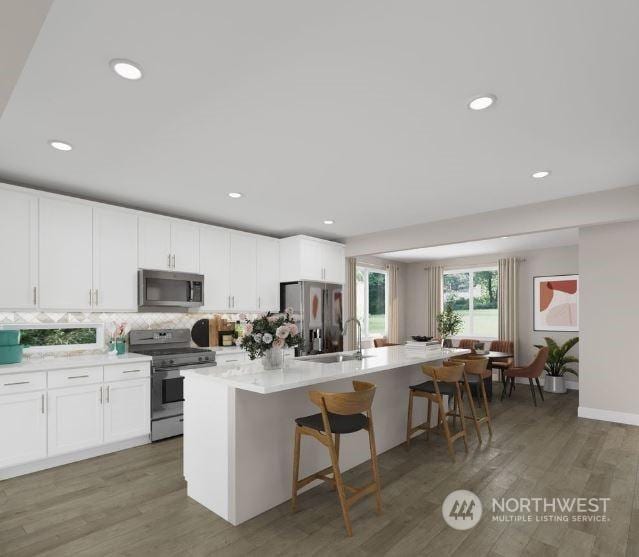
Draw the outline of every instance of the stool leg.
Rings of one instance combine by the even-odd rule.
[[[443,400],[441,396],[439,396],[438,407],[438,411],[439,419],[443,426],[444,433],[447,443],[449,453],[454,463],[456,460],[455,455],[451,440],[450,432],[447,420],[445,414],[443,410]]]
[[[458,411],[458,404],[457,397],[453,395],[453,407],[452,426],[454,430],[456,427],[456,420]]]
[[[463,436],[462,436],[465,447],[465,451],[468,452],[467,434],[466,429],[465,423],[465,419],[461,417],[461,427],[463,432]],[[458,406],[462,409],[461,402],[461,394],[459,384],[458,382],[455,382],[455,396],[458,401]]]
[[[369,438],[369,443],[371,455],[371,462],[373,479],[376,485],[376,509],[378,514],[381,514],[381,490],[377,457],[376,448],[373,425],[371,416],[369,412],[369,426],[368,430]]]
[[[426,424],[427,428],[426,431],[426,440],[428,441],[429,439],[431,424],[432,402],[430,398],[428,398],[427,401],[427,409]]]
[[[482,380],[481,387],[481,395],[483,400],[484,410],[486,415],[486,419],[488,426],[489,431],[489,435],[491,438],[493,433],[492,428],[492,423],[489,410],[489,406],[487,396],[487,394]]]
[[[341,437],[339,433],[336,433],[335,436],[334,443],[336,455],[338,461],[339,463],[340,449],[340,441]],[[336,488],[335,484],[329,486],[329,490],[332,491],[336,489]]]
[[[300,452],[300,448],[301,434],[300,430],[298,426],[296,426],[295,431],[294,457],[293,468],[292,498],[291,501],[292,510],[294,513],[297,509],[297,500],[298,482],[299,474]]]
[[[470,407],[472,417],[474,422],[477,435],[480,445],[482,442],[479,423],[473,399],[468,382],[464,381],[465,388],[468,399],[468,403]],[[480,379],[480,381],[483,386],[483,379]]]
[[[413,402],[413,392],[414,391],[410,390],[409,399],[408,409],[407,424],[406,447],[407,451],[410,447],[411,436],[412,424]]]
[[[335,480],[336,486],[341,507],[346,530],[349,537],[352,536],[352,527],[349,515],[348,507],[346,499],[345,490],[340,471],[337,457],[332,440],[328,446],[333,468],[333,473]]]

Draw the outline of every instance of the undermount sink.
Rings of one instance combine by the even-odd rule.
[[[338,363],[348,361],[357,360],[358,358],[353,354],[331,354],[327,355],[320,355],[302,358],[299,359],[306,361],[320,363]],[[372,356],[365,355],[360,358],[364,359]]]

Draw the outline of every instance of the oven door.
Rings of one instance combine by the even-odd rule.
[[[169,417],[178,416],[183,413],[183,378],[180,374],[180,368],[154,368],[152,375],[152,389],[151,398],[152,420]]]

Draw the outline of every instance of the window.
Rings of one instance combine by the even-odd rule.
[[[362,325],[362,336],[368,338],[386,337],[388,328],[386,308],[387,308],[387,275],[386,271],[374,268],[357,266],[357,290],[356,294],[357,310],[357,317]]]
[[[11,329],[19,329],[21,333],[21,343],[27,352],[43,352],[64,351],[82,349],[98,349],[103,346],[104,328],[103,324],[71,323],[58,323],[56,324],[25,324],[5,325],[0,328]]]
[[[451,302],[454,308],[463,318],[463,329],[457,336],[480,338],[497,338],[498,334],[498,271],[496,267],[481,268],[444,271],[443,279],[444,303]]]

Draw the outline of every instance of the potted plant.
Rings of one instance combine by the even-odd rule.
[[[442,347],[451,347],[451,337],[461,331],[463,327],[463,319],[453,308],[453,303],[451,299],[445,303],[443,311],[436,316],[437,325],[437,329],[442,340]]]
[[[245,322],[243,336],[238,339],[239,346],[247,351],[251,360],[264,356],[263,364],[265,369],[278,369],[282,367],[284,346],[293,347],[302,343],[302,337],[292,317],[293,309],[287,308],[284,314],[274,315],[268,312],[253,320],[249,320],[243,313],[240,317]]]
[[[545,337],[546,344],[549,350],[548,357],[545,367],[546,376],[544,382],[544,391],[552,393],[566,393],[565,373],[571,373],[578,377],[578,372],[568,365],[580,361],[575,357],[567,354],[579,341],[578,337],[571,338],[562,345],[558,345],[556,341],[549,337]],[[535,345],[538,349],[542,345]]]

